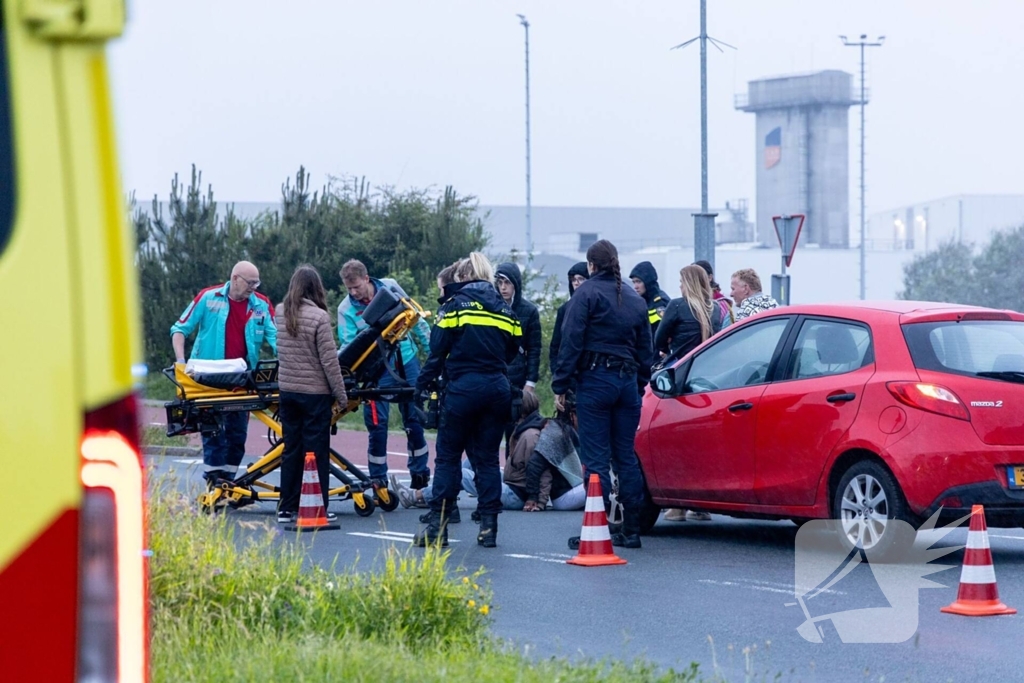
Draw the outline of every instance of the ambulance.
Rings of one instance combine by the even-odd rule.
[[[133,240],[120,183],[105,52],[106,42],[122,33],[125,17],[124,0],[0,0],[0,351],[0,483],[5,489],[0,535],[0,681],[93,682],[148,680],[148,643],[143,472],[141,467],[134,387],[141,355],[139,306]]]

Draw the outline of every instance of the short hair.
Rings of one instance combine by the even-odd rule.
[[[472,252],[468,257],[460,261],[455,272],[455,279],[458,282],[483,281],[494,283],[494,270],[492,265],[485,255],[479,252]]]
[[[732,276],[747,284],[753,292],[762,292],[762,287],[761,281],[755,270],[751,268],[745,268],[735,272]]]
[[[366,266],[360,261],[356,259],[351,259],[344,263],[341,269],[340,275],[343,281],[368,277],[368,272]]]

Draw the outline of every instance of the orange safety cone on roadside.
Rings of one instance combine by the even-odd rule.
[[[578,552],[576,556],[566,561],[569,564],[581,566],[598,566],[627,564],[625,560],[614,554],[608,524],[600,481],[597,474],[591,474],[589,482],[583,522]]]
[[[973,505],[964,560],[957,599],[951,605],[941,608],[941,612],[970,616],[1014,615],[1018,610],[1008,607],[999,600],[994,568],[987,531],[983,506]]]
[[[287,531],[310,531],[340,529],[339,525],[328,521],[323,503],[323,497],[314,453],[308,452],[305,457],[298,516],[296,524],[284,526]]]

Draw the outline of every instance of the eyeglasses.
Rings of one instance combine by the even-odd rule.
[[[578,286],[587,281],[587,278],[579,275],[574,275],[571,280],[574,286]]]
[[[254,289],[258,289],[262,282],[258,279],[254,280],[250,280],[240,275],[235,276],[244,281],[248,286],[249,288]]]

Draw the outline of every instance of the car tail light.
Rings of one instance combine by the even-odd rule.
[[[940,385],[917,382],[890,382],[886,384],[890,393],[899,401],[905,405],[938,414],[970,422],[970,415],[966,407],[958,397],[949,389]]]
[[[78,646],[78,678],[79,682],[142,681],[148,680],[146,570],[143,554],[144,539],[143,478],[139,453],[136,403],[133,395],[87,414],[81,446],[81,479],[85,488],[80,516],[79,607]]]

